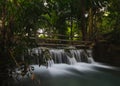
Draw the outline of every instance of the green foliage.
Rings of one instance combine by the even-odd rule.
[[[84,2],[81,0],[46,0],[47,4],[45,6],[43,0],[0,0],[0,43],[2,46],[0,49],[1,54],[3,49],[4,50],[6,51],[11,50],[14,54],[15,58],[18,54],[20,56],[25,50],[29,48],[36,47],[37,45],[35,40],[37,31],[39,28],[42,29],[49,35],[49,33],[55,33],[63,35],[73,36],[76,35],[83,38],[88,39],[86,40],[93,39],[89,37],[91,37],[95,38],[99,35],[107,34],[111,34],[108,38],[112,40],[117,41],[119,42],[120,36],[119,37],[120,31],[120,10],[119,12],[120,4],[119,6],[120,1],[118,0],[88,0],[84,0]],[[55,38],[67,39],[71,39],[69,37],[65,37],[59,36]],[[109,13],[109,15],[105,16],[105,13]],[[84,14],[88,14],[87,18]],[[103,10],[104,7],[107,10]]]
[[[1,56],[0,64],[0,68],[5,68],[2,72],[3,74],[6,70],[8,65],[10,64],[14,64],[18,65],[17,61],[18,62],[21,61],[21,58],[24,53],[30,48],[37,47],[36,38],[37,34],[36,34],[38,29],[43,29],[49,37],[49,33],[55,33],[63,35],[68,35],[67,37],[59,36],[53,38],[67,39],[71,39],[69,38],[72,36],[78,35],[80,41],[83,37],[86,41],[87,40],[90,29],[93,31],[91,31],[92,37],[94,34],[97,38],[98,32],[101,35],[109,33],[108,36],[109,34],[108,40],[111,40],[112,42],[117,41],[119,44],[120,36],[120,14],[120,10],[119,12],[120,4],[119,6],[120,1],[119,0],[88,0],[46,0],[47,4],[45,6],[44,1],[45,0],[0,0],[0,46],[1,44],[0,51],[0,58]],[[110,13],[109,16],[104,16],[105,11],[100,11],[103,7],[107,7],[105,6],[109,6],[108,10],[106,11]],[[90,9],[92,9],[91,15],[90,13]],[[84,14],[88,14],[87,18]],[[75,40],[78,38],[74,39],[70,38],[73,40]],[[108,1],[108,3],[103,2]],[[46,36],[42,36],[43,38]],[[3,67],[1,67],[1,63]],[[92,24],[91,25],[91,26],[88,25]]]
[[[113,42],[111,43],[119,44],[120,43],[119,39],[120,41],[120,34],[119,36],[120,32],[120,19],[119,21],[120,15],[119,16],[120,12],[119,10],[120,8],[120,4],[119,6],[120,1],[119,0],[115,0],[114,2],[114,0],[110,0],[109,2],[108,9],[109,15],[107,17],[103,17],[103,25],[104,29],[103,33],[105,30],[105,34],[108,36],[106,37],[108,41]]]
[[[28,1],[24,0],[1,0],[0,3],[1,6],[0,7],[1,14],[0,15],[1,26],[0,27],[0,45],[2,45],[2,47],[0,47],[0,57],[5,58],[7,57],[10,59],[7,59],[8,61],[12,59],[13,58],[18,60],[19,61],[24,53],[24,51],[28,49],[29,48],[38,46],[36,44],[36,43],[35,39],[38,28],[42,24],[41,21],[43,21],[42,15],[46,13],[45,7],[42,0],[32,0]],[[12,52],[12,54],[8,54],[11,52]],[[1,54],[3,53],[7,55],[5,55]],[[4,63],[4,58],[3,60]]]

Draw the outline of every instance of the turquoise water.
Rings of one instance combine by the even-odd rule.
[[[34,65],[35,68],[34,73],[34,80],[31,80],[31,78],[25,77],[19,79],[19,81],[15,81],[15,86],[120,86],[120,69],[115,67],[105,65],[98,63],[90,63],[92,64],[86,63],[84,63],[80,62],[82,63],[77,63],[73,65],[63,64],[54,64],[50,67],[47,68],[44,66],[39,67],[38,65]]]

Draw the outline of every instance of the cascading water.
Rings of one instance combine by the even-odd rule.
[[[34,58],[34,63],[40,63],[39,60],[46,59],[49,63],[51,59],[52,63],[58,63],[59,65],[59,63],[74,64],[78,62],[82,62],[93,63],[94,61],[92,57],[91,50],[76,49],[48,49],[44,48],[46,49],[42,48],[44,49],[38,48],[34,48],[30,50],[29,51],[30,56],[33,56]]]
[[[88,62],[91,63],[95,63],[95,62],[92,56],[92,50],[87,50],[88,56]]]
[[[49,51],[51,56],[52,56],[53,59],[55,63],[65,63],[66,61],[65,55],[64,54],[64,50],[62,49],[50,49]]]
[[[67,49],[69,50],[61,49],[47,49],[43,50],[40,47],[37,51],[37,48],[33,49],[32,48],[32,52],[30,54],[34,56],[37,56],[38,60],[45,59],[48,65],[48,69],[47,67],[41,64],[41,66],[35,65],[31,65],[34,66],[34,79],[32,79],[25,77],[17,82],[14,86],[118,86],[120,85],[120,81],[119,76],[120,78],[120,72],[119,68],[114,67],[105,65],[95,62],[94,61],[92,57],[92,52],[91,50],[77,49]],[[39,62],[40,64],[40,61]]]
[[[95,61],[92,59],[91,50],[87,50],[86,53],[84,50],[78,49],[79,50],[75,49],[71,49],[67,50],[61,49],[51,49],[49,50],[51,57],[52,55],[52,59],[53,59],[55,63],[61,63],[74,64],[78,62],[82,62],[82,61],[91,63]],[[86,59],[86,61],[82,60],[85,59]],[[87,55],[88,54],[90,55]]]
[[[59,64],[59,63],[73,64],[77,62],[76,59],[74,57],[70,52],[69,53],[64,51],[64,49],[51,49],[49,50],[50,54],[52,57],[55,63]],[[70,54],[70,55],[69,55]],[[70,56],[71,55],[71,56]]]
[[[65,54],[68,60],[68,64],[73,64],[77,63],[77,62],[74,55],[69,51],[71,50],[65,50]]]
[[[71,54],[74,56],[77,61],[77,62],[81,62],[81,52],[82,50],[81,49],[75,50],[71,49],[73,50],[70,50]]]

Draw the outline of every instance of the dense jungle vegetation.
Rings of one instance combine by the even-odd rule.
[[[8,74],[8,68],[13,68],[11,67],[19,66],[21,61],[21,56],[25,53],[28,48],[36,47],[38,46],[34,38],[44,38],[48,36],[54,37],[50,34],[54,34],[67,35],[67,37],[57,36],[56,35],[55,38],[66,39],[97,42],[101,40],[112,44],[119,45],[120,43],[120,10],[119,12],[120,7],[119,2],[120,4],[120,0],[0,0],[0,78],[2,81],[9,77]],[[42,32],[46,34],[47,35],[39,35],[38,32]],[[3,77],[1,76],[4,75]]]

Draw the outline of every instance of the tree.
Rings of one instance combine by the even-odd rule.
[[[1,56],[0,65],[0,74],[4,74],[1,79],[2,80],[1,83],[8,78],[9,78],[8,69],[12,69],[16,67],[21,65],[18,63],[22,61],[21,56],[24,54],[25,50],[26,50],[32,46],[36,46],[34,41],[31,38],[36,36],[36,32],[38,28],[39,24],[40,26],[40,21],[42,21],[42,14],[46,13],[45,12],[45,8],[43,4],[42,0],[29,0],[29,2],[25,0],[1,0],[0,3],[0,8],[1,12],[0,17],[0,46],[1,44],[0,51],[0,58]]]
[[[8,77],[8,73],[7,69],[10,68],[9,65],[19,66],[19,62],[21,61],[21,56],[28,48],[37,47],[37,45],[34,40],[38,29],[41,28],[47,31],[47,35],[52,35],[48,33],[56,33],[61,35],[56,37],[62,39],[69,39],[69,37],[63,37],[62,35],[66,35],[71,36],[71,40],[73,40],[74,33],[72,32],[76,31],[76,32],[80,37],[82,32],[82,40],[86,41],[89,40],[94,40],[97,36],[99,32],[102,36],[105,32],[105,34],[109,32],[113,34],[109,38],[113,40],[118,40],[120,37],[119,32],[120,34],[119,26],[120,28],[119,21],[120,23],[119,17],[120,19],[119,13],[120,15],[118,8],[120,8],[119,4],[119,0],[114,1],[112,0],[84,0],[46,0],[46,4],[43,0],[28,0],[30,1],[24,0],[0,0],[0,46],[1,44],[0,51],[0,58],[1,56],[0,65],[0,69],[1,67],[0,73],[6,73],[5,77]],[[105,11],[106,7],[109,7],[109,9]],[[105,14],[110,14],[106,17]],[[2,80],[6,79],[4,78],[4,76]],[[70,28],[70,32],[69,30],[68,28]]]
[[[109,29],[107,36],[107,40],[113,43],[114,44],[119,44],[120,43],[119,39],[120,41],[120,23],[119,25],[120,22],[119,17],[120,19],[120,14],[119,16],[120,11],[119,10],[120,6],[119,5],[120,1],[118,0],[114,1],[112,0],[108,1],[111,2],[109,4],[109,8],[108,9],[109,15],[107,15],[108,23],[110,27],[110,31]]]

